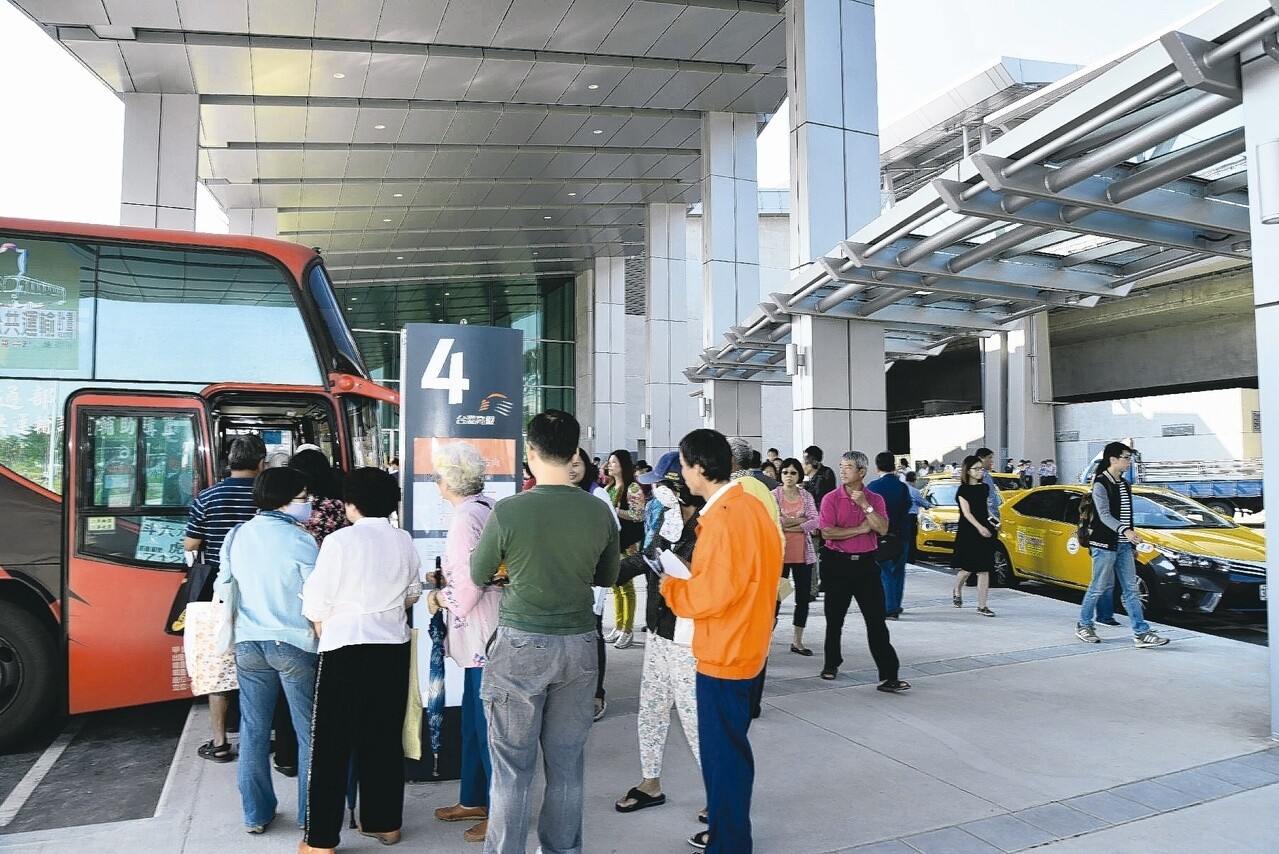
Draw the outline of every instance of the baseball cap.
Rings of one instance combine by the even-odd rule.
[[[662,455],[652,471],[637,476],[637,481],[646,485],[651,485],[665,480],[678,481],[682,479],[681,470],[678,451],[670,451]]]

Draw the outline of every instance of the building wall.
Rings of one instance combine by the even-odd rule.
[[[1094,456],[1110,441],[1131,439],[1145,462],[1241,460],[1260,458],[1260,431],[1254,431],[1254,412],[1260,413],[1258,390],[1250,388],[1232,388],[1206,391],[1118,399],[1059,406],[1056,411],[1057,459],[1063,478],[1074,480]],[[1165,427],[1192,435],[1163,436]]]

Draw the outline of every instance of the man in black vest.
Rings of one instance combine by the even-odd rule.
[[[1135,549],[1143,540],[1133,527],[1132,489],[1123,477],[1132,462],[1133,450],[1122,442],[1111,442],[1105,447],[1092,484],[1093,515],[1088,530],[1092,561],[1092,576],[1090,585],[1084,597],[1076,635],[1082,642],[1095,643],[1101,641],[1093,626],[1098,596],[1110,594],[1117,574],[1122,591],[1123,601],[1132,623],[1135,646],[1140,649],[1161,646],[1170,642],[1152,630],[1144,618],[1138,590],[1135,566]]]

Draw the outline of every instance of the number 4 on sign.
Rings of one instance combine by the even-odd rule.
[[[420,388],[448,390],[448,404],[460,404],[463,399],[463,393],[471,388],[469,381],[464,375],[464,354],[460,351],[449,355],[456,339],[442,338],[438,342],[422,377]],[[448,376],[444,377],[444,365],[447,358],[449,362]]]

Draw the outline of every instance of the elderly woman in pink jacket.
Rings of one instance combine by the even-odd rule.
[[[445,587],[431,592],[427,601],[431,614],[442,608],[448,611],[446,651],[465,671],[461,718],[462,741],[460,798],[456,805],[435,809],[435,818],[445,821],[479,821],[463,833],[465,841],[482,842],[486,836],[491,770],[486,721],[479,694],[488,641],[497,627],[502,587],[494,585],[479,587],[470,579],[469,560],[494,504],[482,492],[487,463],[474,445],[457,441],[438,450],[433,460],[437,484],[443,498],[454,505],[453,517],[446,539],[442,565]]]

